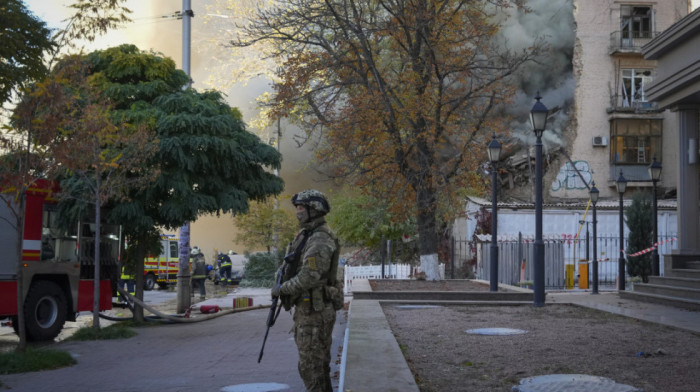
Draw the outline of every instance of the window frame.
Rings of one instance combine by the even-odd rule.
[[[615,118],[610,120],[610,163],[616,165],[647,165],[651,163],[654,155],[659,163],[662,161],[663,143],[663,119],[637,118]],[[617,146],[622,142],[622,146]],[[636,160],[632,158],[636,156]]]

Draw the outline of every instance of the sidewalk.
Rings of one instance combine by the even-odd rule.
[[[345,379],[341,381],[342,391],[418,391],[419,389],[400,349],[389,327],[378,300],[353,300],[350,309],[348,326],[347,343],[343,346],[346,353],[344,364]],[[546,295],[546,304],[572,304],[700,333],[700,312],[688,311],[667,306],[619,298],[617,291],[593,295],[589,292],[570,293],[566,292],[551,292]],[[368,280],[354,280],[353,291],[371,291]],[[609,384],[605,390],[622,390],[619,384]],[[564,389],[550,389],[554,391],[571,390],[572,385],[568,384]],[[538,391],[537,386],[532,386],[526,390]],[[582,385],[590,380],[575,380]],[[459,304],[459,301],[448,301],[452,305]],[[496,306],[500,301],[489,301]],[[440,301],[429,301],[433,304]]]

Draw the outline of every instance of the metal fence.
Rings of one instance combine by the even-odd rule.
[[[576,239],[575,235],[560,234],[562,235],[545,236],[544,242],[545,252],[545,285],[547,289],[565,289],[565,272],[567,264],[573,264],[576,276],[578,276],[581,262],[588,264],[589,279],[591,279],[593,254],[593,237]],[[533,281],[534,240],[532,236],[521,236],[513,238],[498,238],[499,254],[499,282],[516,286],[520,281]],[[447,266],[447,276],[454,277],[454,269],[460,271],[469,260],[475,260],[474,273],[478,279],[490,280],[490,236],[479,236],[480,240],[473,244],[470,240],[453,238],[452,257],[453,265]],[[607,234],[597,236],[597,246],[599,286],[613,289],[617,283],[620,246],[619,236]],[[660,271],[663,276],[664,268],[664,256],[676,248],[676,236],[659,236]],[[472,245],[477,249],[475,253],[471,251]],[[627,237],[623,246],[627,248]]]

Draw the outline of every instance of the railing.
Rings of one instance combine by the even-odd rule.
[[[623,52],[636,52],[641,53],[641,48],[659,34],[658,32],[650,32],[652,31],[642,32],[616,31],[610,34],[610,53]]]
[[[611,106],[608,110],[608,112],[618,112],[642,114],[660,112],[657,101],[655,102],[636,100],[622,94],[613,94],[611,97]]]
[[[544,244],[545,248],[545,289],[565,289],[565,273],[566,265],[574,265],[575,274],[578,275],[581,261],[588,264],[588,276],[592,280],[593,241],[592,234],[586,242],[584,232],[579,240],[574,235],[563,234],[556,236],[545,236]],[[517,285],[522,281],[533,281],[534,263],[534,243],[531,236],[526,236],[519,240],[498,240],[499,253],[499,282],[512,285]],[[598,260],[598,279],[600,287],[615,288],[618,276],[620,247],[618,235],[608,234],[598,235],[596,247]],[[490,242],[486,241],[477,243],[477,257],[476,278],[490,281]],[[658,249],[660,262],[661,276],[664,270],[664,255],[670,253],[676,246],[676,238],[672,235],[659,235],[660,244]],[[523,260],[525,263],[524,276],[520,277]],[[590,260],[586,260],[586,248],[587,246]],[[626,238],[624,248],[628,246]],[[626,276],[627,282],[630,276]]]
[[[346,295],[352,293],[352,285],[353,279],[408,279],[416,271],[421,272],[421,267],[414,267],[409,264],[386,264],[384,267],[384,273],[382,274],[382,265],[352,266],[346,266],[344,272],[344,289]],[[440,263],[439,268],[440,278],[445,279],[445,265]]]

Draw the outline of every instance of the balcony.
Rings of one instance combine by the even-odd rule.
[[[621,170],[625,178],[636,187],[651,187],[652,183],[649,174],[648,164],[612,164],[611,162],[608,181],[611,184],[615,183],[620,174]]]
[[[641,47],[650,41],[659,34],[658,32],[644,31],[639,32],[621,31],[616,31],[610,34],[610,55],[619,54],[632,54],[636,53],[641,55]]]
[[[629,97],[617,94],[611,96],[611,105],[607,110],[607,114],[616,113],[643,114],[653,114],[663,112],[663,110],[659,110],[657,102],[653,102],[637,100],[630,101]]]

